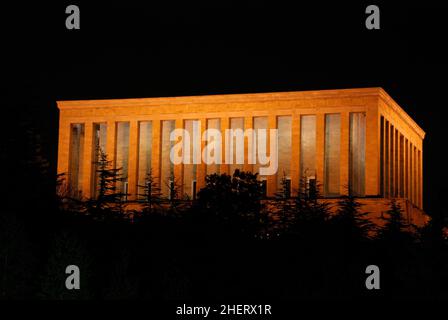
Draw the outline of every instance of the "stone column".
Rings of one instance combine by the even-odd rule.
[[[244,160],[243,171],[248,171],[252,172],[253,168],[253,164],[249,164],[249,152],[253,152],[249,148],[249,137],[245,135],[244,141]],[[245,117],[244,120],[244,132],[248,132],[246,130],[253,129],[253,117],[251,116],[249,117]],[[254,147],[253,140],[252,142],[252,148]]]
[[[174,182],[177,187],[179,192],[178,196],[182,196],[184,188],[183,187],[183,171],[184,167],[182,162],[181,164],[175,164],[174,167]],[[184,127],[184,120],[180,118],[179,118],[175,120],[175,129],[183,129]],[[184,137],[182,137],[182,144],[183,142]]]
[[[348,193],[349,179],[349,169],[350,165],[349,154],[350,142],[349,144],[350,138],[350,127],[349,112],[341,112],[341,130],[340,153],[340,194],[344,195]]]
[[[415,180],[414,173],[414,160],[415,162],[414,153],[414,148],[412,142],[410,145],[410,164],[411,162],[410,169],[410,183],[411,187],[410,192],[410,199],[412,204],[414,204],[414,194],[415,190],[414,185],[414,178]]]
[[[160,166],[161,148],[161,123],[160,119],[152,119],[152,148],[151,152],[152,156],[151,161],[151,171],[154,182],[161,188],[161,170]]]
[[[291,196],[297,196],[300,186],[300,134],[301,130],[300,115],[295,114],[293,113],[291,118],[292,122],[291,129],[292,130],[291,137],[291,170],[290,168],[291,174]]]
[[[138,156],[139,150],[138,146],[139,140],[139,130],[138,121],[134,120],[130,120],[129,131],[129,140],[128,171],[128,193],[130,194],[128,198],[130,200],[137,200],[137,190],[138,176],[137,178],[138,170]]]
[[[399,197],[400,193],[399,194],[400,190],[399,184],[400,186],[399,165],[399,133],[397,128],[395,128],[395,134],[394,132],[395,142],[395,149],[394,147],[395,152],[395,156],[394,161],[395,159],[395,168],[394,166],[395,173],[394,171],[395,177],[395,197]]]
[[[270,129],[276,129],[277,127],[277,116],[275,115],[270,115],[268,116],[268,120],[267,145],[267,152],[269,152],[269,156],[271,156],[270,151],[272,140],[271,142],[270,135]],[[277,185],[276,181],[277,179],[277,175],[275,174],[273,175],[268,175],[267,178],[267,196],[271,197],[275,195],[277,191]]]
[[[386,175],[387,170],[386,155],[387,154],[386,141],[387,136],[386,133],[387,128],[386,125],[386,120],[384,116],[383,118],[382,139],[382,151],[381,149],[382,155],[382,196],[385,197],[387,193],[386,189],[387,187],[386,178],[387,180],[387,173]]]
[[[109,161],[113,161],[111,163],[114,168],[115,166],[116,146],[117,141],[116,128],[116,122],[112,120],[113,121],[107,121],[107,128],[106,149],[106,153]]]
[[[225,174],[223,173],[229,174],[229,166],[226,162],[226,158],[228,153],[227,150],[227,141],[229,137],[228,137],[226,133],[226,129],[229,129],[229,124],[230,126],[229,120],[230,122],[229,117],[222,117],[220,121],[221,126],[222,146],[222,155],[221,153],[222,162],[221,166],[220,171],[221,174]]]
[[[411,164],[412,162],[411,171],[411,190],[412,190],[411,194],[411,198],[412,204],[415,204],[415,169],[414,171],[415,165],[415,159],[414,146],[412,143],[411,148]]]
[[[366,113],[366,120],[365,155],[365,195],[371,195],[375,196],[379,195],[379,159],[379,155],[380,145],[378,137],[379,129],[380,125],[378,121],[379,119],[376,107],[374,108],[368,107]]]
[[[70,174],[69,169],[69,163],[71,139],[70,140],[71,132],[71,124],[68,122],[62,121],[60,117],[59,130],[58,153],[58,163],[57,172],[58,174],[65,173],[66,183],[69,183],[70,179],[69,174]],[[84,126],[84,130],[86,129]]]
[[[391,198],[394,197],[395,184],[394,175],[394,127],[390,122],[389,131],[389,179],[390,183],[389,188],[389,195]]]
[[[396,151],[395,132],[395,126],[391,126],[390,133],[391,149],[391,153],[390,160],[391,158],[390,165],[390,175],[391,185],[390,196],[391,198],[395,197],[396,182],[395,179],[395,155]]]
[[[82,193],[83,197],[88,198],[92,197],[91,190],[92,167],[93,135],[93,126],[92,122],[85,122],[85,132],[84,151],[83,168],[82,189]]]
[[[412,163],[412,167],[413,167],[412,171],[414,178],[414,182],[413,186],[414,188],[413,197],[413,201],[412,201],[416,206],[417,204],[417,178],[418,180],[417,171],[417,151],[415,145],[412,150],[413,158]]]
[[[423,152],[422,149],[419,153],[419,206],[423,211]]]
[[[401,197],[402,188],[401,181],[402,181],[401,177],[402,171],[401,152],[402,152],[401,147],[402,149],[401,142],[401,135],[399,131],[397,130],[397,175],[397,197]]]
[[[411,141],[409,143],[409,189],[409,199],[412,204],[413,202],[413,191],[414,193],[413,186],[413,147]]]
[[[390,176],[389,178],[390,172],[389,166],[390,162],[390,142],[389,137],[390,129],[390,123],[389,121],[385,119],[384,132],[384,197],[388,199],[390,192]]]
[[[323,194],[324,190],[324,159],[325,137],[325,113],[317,113],[316,116],[316,177],[317,183],[319,187],[319,191]]]
[[[406,170],[406,177],[407,175],[406,182],[406,198],[409,200],[411,200],[411,189],[412,191],[411,184],[411,152],[410,154],[411,146],[410,142],[407,138],[406,140],[406,159],[407,157],[406,163],[407,161]]]
[[[204,134],[207,129],[207,119],[205,118],[201,118],[200,121],[200,130],[199,128],[200,134],[200,164],[197,164],[196,187],[196,192],[197,192],[202,188],[205,186],[206,169],[206,165],[202,158],[202,153],[206,145],[206,141],[203,141],[202,138]]]

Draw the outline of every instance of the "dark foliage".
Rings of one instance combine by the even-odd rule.
[[[225,174],[220,175],[213,174],[206,177],[206,186],[198,192],[198,199],[195,207],[199,219],[208,222],[213,225],[227,228],[241,235],[243,234],[252,236],[255,230],[263,220],[262,188],[257,178],[257,174],[236,170],[232,176]]]
[[[144,185],[137,186],[144,192],[138,195],[138,201],[142,204],[141,209],[136,211],[134,215],[134,221],[142,220],[147,218],[154,214],[160,213],[163,210],[162,205],[163,201],[162,196],[161,189],[152,174],[152,171],[147,173]]]
[[[413,240],[412,226],[407,223],[406,222],[403,216],[403,211],[399,203],[393,198],[390,202],[390,207],[389,209],[382,218],[385,222],[384,226],[379,229],[377,237],[380,240],[396,245],[400,245],[404,242],[412,242]]]
[[[448,251],[444,229],[446,225],[442,215],[433,217],[427,225],[416,232],[402,220],[400,207],[392,201],[390,210],[385,213],[385,223],[374,238],[375,229],[355,197],[347,196],[338,201],[335,215],[329,213],[334,209],[319,195],[320,186],[310,186],[302,181],[296,196],[292,197],[283,189],[290,187],[283,181],[276,199],[262,199],[262,188],[255,173],[237,171],[232,175],[207,175],[205,187],[199,191],[197,200],[192,201],[181,196],[175,183],[169,198],[162,197],[159,188],[150,173],[140,195],[140,209],[127,210],[121,193],[115,187],[121,180],[120,170],[113,169],[103,153],[97,164],[99,188],[98,197],[85,203],[69,198],[64,191],[63,175],[57,178],[57,183],[47,183],[38,190],[36,181],[30,181],[31,192],[39,192],[14,206],[9,201],[0,219],[0,299],[188,299],[192,300],[241,298],[248,297],[263,299],[312,299],[331,298],[346,299],[366,296],[428,298],[447,298],[448,276]],[[365,267],[370,264],[380,265],[382,274],[382,289],[379,293],[365,291]],[[81,291],[68,291],[64,287],[66,265],[79,265],[81,272]],[[45,161],[36,156],[35,161],[26,164],[26,171],[49,180],[53,179],[45,170]],[[26,197],[26,189],[20,195]],[[59,196],[55,196],[56,186]]]
[[[97,193],[96,197],[92,198],[85,202],[86,209],[86,213],[89,214],[98,219],[107,220],[119,218],[125,214],[126,198],[127,194],[119,190],[117,184],[125,181],[125,177],[121,175],[122,168],[114,168],[112,165],[112,161],[108,160],[107,154],[102,150],[100,146],[96,147],[98,156],[98,160],[92,164],[96,165],[96,170],[98,182]]]
[[[362,211],[362,204],[353,196],[349,194],[349,195],[342,196],[338,203],[338,208],[335,215],[332,217],[331,221],[335,231],[336,236],[343,241],[346,246],[356,245],[366,240],[370,239],[375,228],[375,226],[368,217],[368,212]]]

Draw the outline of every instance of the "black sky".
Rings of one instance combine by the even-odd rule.
[[[85,3],[62,3],[52,6],[20,4],[3,8],[2,29],[3,56],[6,90],[3,101],[6,115],[13,119],[3,126],[14,128],[23,118],[31,118],[42,134],[46,153],[55,172],[58,116],[55,101],[66,99],[120,98],[251,92],[333,89],[378,86],[383,87],[427,133],[424,145],[424,193],[425,209],[430,212],[446,211],[443,205],[448,190],[444,183],[448,180],[445,155],[447,106],[445,96],[447,89],[446,11],[443,7],[415,6],[404,3],[389,5],[379,4],[381,12],[381,30],[368,31],[365,27],[365,9],[368,4],[299,4],[293,7],[251,1],[244,5],[222,2],[217,5],[202,6],[190,4],[134,5],[127,1],[120,4],[103,3],[100,7]],[[81,11],[81,30],[65,30],[65,7],[69,4],[78,4]]]

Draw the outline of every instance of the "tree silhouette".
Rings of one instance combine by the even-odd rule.
[[[199,210],[203,214],[203,218],[210,222],[217,223],[240,232],[244,230],[252,234],[263,220],[261,216],[263,207],[261,202],[262,196],[262,187],[257,179],[258,173],[244,172],[237,169],[232,176],[225,174],[214,174],[206,176],[206,185],[198,193],[198,197],[197,206]]]
[[[300,221],[311,221],[313,220],[323,222],[327,221],[330,215],[328,202],[323,199],[320,192],[320,186],[318,183],[314,184],[310,184],[305,181],[305,179],[301,179],[299,182],[299,190],[297,195],[295,199],[296,209],[296,218]]]
[[[297,194],[294,198],[294,210],[293,214],[292,227],[291,231],[297,236],[301,238],[311,238],[316,239],[316,237],[320,238],[327,233],[326,226],[330,216],[330,206],[328,202],[320,196],[320,186],[317,184],[311,184],[306,182],[306,179],[299,179],[299,189],[297,190]]]
[[[181,191],[181,186],[178,180],[173,176],[171,176],[167,183],[168,183],[168,189],[169,195],[167,198],[167,203],[168,205],[165,212],[169,215],[177,215],[183,212],[189,208],[189,201],[182,196]]]
[[[411,226],[405,222],[405,220],[403,217],[403,211],[400,205],[395,198],[391,198],[389,206],[389,210],[386,211],[385,216],[380,218],[386,223],[378,230],[377,238],[395,244],[400,243],[404,241],[411,241],[413,237],[409,229]]]
[[[129,194],[119,191],[117,187],[117,183],[125,181],[125,179],[121,173],[122,168],[112,168],[112,161],[108,160],[107,154],[103,151],[101,147],[97,146],[98,160],[93,163],[97,169],[96,172],[98,175],[98,185],[93,187],[97,188],[97,196],[88,200],[87,203],[87,212],[93,216],[101,219],[120,218],[125,214],[126,198]]]
[[[139,185],[139,188],[143,190],[143,193],[139,194],[139,200],[142,205],[141,209],[136,212],[134,216],[135,220],[142,219],[155,213],[161,213],[163,208],[161,203],[163,203],[161,189],[152,174],[152,169],[147,173],[144,185]]]
[[[86,205],[84,201],[78,195],[74,195],[66,179],[66,173],[61,173],[56,175],[56,200],[57,208],[63,212],[80,213],[86,214]]]
[[[348,191],[348,195],[344,195],[338,202],[338,208],[335,215],[331,219],[333,226],[335,226],[337,232],[342,238],[346,244],[356,244],[371,238],[371,234],[374,230],[375,226],[368,217],[368,212],[361,211],[362,204]]]
[[[433,214],[428,222],[422,227],[418,228],[418,238],[425,248],[436,249],[440,249],[445,250],[448,243],[447,235],[445,231],[447,226],[446,222],[443,215],[439,214]]]
[[[275,193],[275,200],[271,203],[270,207],[272,219],[270,219],[272,225],[269,233],[272,235],[279,236],[285,233],[291,225],[292,219],[294,218],[295,208],[295,201],[291,197],[290,188],[290,184],[286,177],[285,172],[280,182],[280,186],[279,190]]]

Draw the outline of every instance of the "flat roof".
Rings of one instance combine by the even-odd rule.
[[[67,109],[71,109],[84,108],[88,109],[93,108],[139,106],[150,106],[195,104],[226,103],[251,101],[254,102],[299,100],[352,97],[376,96],[383,100],[390,107],[408,124],[413,128],[423,140],[425,134],[424,130],[389,96],[385,90],[380,87],[371,87],[369,88],[337,89],[325,90],[294,91],[282,92],[252,93],[226,94],[186,96],[139,98],[79,100],[67,100],[57,101],[57,105],[60,110]]]

